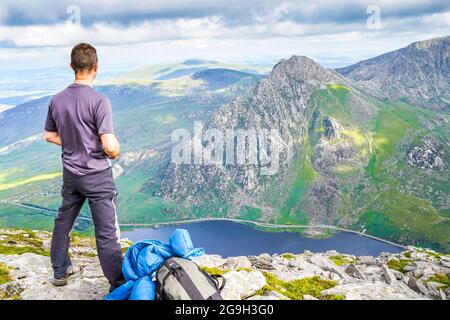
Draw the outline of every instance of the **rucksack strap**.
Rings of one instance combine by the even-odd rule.
[[[222,276],[217,274],[213,274],[209,276],[214,279],[216,281],[217,285],[217,289],[220,293],[224,287],[226,283],[226,279]],[[219,287],[219,280],[217,279],[221,279],[222,281]]]
[[[164,264],[169,270],[166,276],[164,277],[162,285],[161,292],[163,292],[165,282],[169,276],[173,274],[189,296],[193,300],[204,300],[204,298],[192,280],[181,266],[172,259],[168,259]]]
[[[217,291],[206,300],[223,300],[223,298],[219,292]]]
[[[210,274],[198,266],[198,268],[212,283],[219,292],[224,288],[226,281],[226,280],[223,276],[216,274]],[[220,285],[218,279],[222,279],[222,283]]]

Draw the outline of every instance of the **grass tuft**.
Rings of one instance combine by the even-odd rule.
[[[389,268],[399,271],[403,273],[407,273],[406,272],[404,269],[405,266],[412,262],[412,260],[408,259],[399,259],[401,260],[394,259],[390,259],[387,264]]]
[[[341,255],[337,255],[335,256],[330,256],[329,259],[334,262],[337,266],[341,266],[347,264],[355,262],[345,256]]]
[[[32,253],[47,256],[51,255],[48,249],[44,248],[43,240],[37,237],[36,233],[31,230],[15,230],[18,232],[11,232],[3,233],[2,235],[6,236],[6,239],[0,241],[0,254],[9,255],[17,254]],[[10,229],[13,231],[16,229]]]
[[[9,267],[7,267],[4,263],[0,263],[0,285],[4,284],[13,280]]]
[[[445,289],[450,287],[450,276],[447,274],[434,274],[427,279],[427,282],[431,281],[434,282],[442,283],[444,286],[440,289]]]
[[[263,295],[268,292],[273,291],[279,292],[288,298],[292,300],[303,300],[303,295],[310,295],[317,298],[325,298],[320,296],[323,290],[329,289],[337,285],[337,282],[335,281],[323,279],[318,276],[290,281],[284,281],[279,279],[274,275],[267,272],[262,273],[265,275],[267,284],[260,290],[255,293],[255,295]],[[337,298],[335,297],[333,294],[333,298]]]
[[[225,270],[214,267],[208,267],[204,266],[200,268],[202,269],[202,270],[210,274],[222,275],[231,270]]]
[[[43,248],[39,248],[27,246],[2,245],[0,243],[0,254],[8,255],[12,255],[16,254],[20,255],[26,253],[32,253],[40,255],[49,256],[50,256],[50,251]]]

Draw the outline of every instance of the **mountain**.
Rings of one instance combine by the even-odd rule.
[[[371,92],[365,84],[323,67],[306,57],[294,56],[277,64],[267,78],[261,80],[254,90],[217,110],[205,125],[203,130],[214,129],[225,134],[226,130],[275,130],[280,135],[271,142],[280,149],[279,169],[273,176],[261,173],[267,166],[259,157],[255,163],[226,165],[224,159],[212,165],[175,164],[168,154],[161,169],[150,179],[147,190],[164,199],[183,205],[178,211],[186,216],[223,216],[266,221],[285,224],[333,224],[356,229],[396,241],[430,246],[448,251],[450,247],[449,193],[449,156],[445,149],[448,144],[449,116],[439,111],[430,111],[401,100],[383,98],[378,91]],[[441,70],[430,69],[427,76],[431,79],[441,78]],[[200,151],[194,150],[193,157],[201,158]],[[236,154],[236,145],[230,141],[231,150]],[[203,146],[207,147],[212,142],[203,140]]]
[[[408,103],[417,104],[428,108],[450,112],[450,36],[447,36],[413,43],[404,48],[387,53],[371,59],[365,60],[344,68],[336,69],[342,74],[356,81],[370,85],[377,90],[384,93],[389,99],[405,99]]]
[[[261,81],[249,96],[240,98],[218,110],[208,122],[205,129],[214,128],[221,130],[232,129],[264,128],[280,130],[283,140],[289,144],[307,130],[305,123],[306,102],[303,97],[310,95],[315,89],[330,83],[346,81],[339,74],[331,70],[326,70],[308,58],[294,56],[288,61],[284,60],[277,64],[267,78]],[[227,168],[220,166],[216,167],[204,166],[176,165],[170,162],[161,183],[161,189],[162,195],[166,195],[176,200],[181,199],[192,204],[202,203],[217,196],[231,197],[231,190],[237,188],[241,190],[259,188],[261,177],[256,174],[258,165],[238,165]],[[283,156],[287,161],[288,154],[285,149]]]
[[[314,253],[307,251],[301,254],[281,254],[222,258],[217,255],[204,255],[193,259],[204,271],[214,274],[222,274],[226,282],[221,294],[225,300],[324,300],[437,299],[450,299],[449,281],[450,263],[449,257],[430,250],[408,247],[404,252],[396,254],[385,253],[377,257],[341,254],[333,250],[322,253]],[[95,239],[73,235],[70,251],[71,258],[75,263],[83,266],[85,271],[81,276],[74,279],[66,286],[57,288],[48,281],[53,275],[49,255],[49,247],[51,236],[48,232],[14,229],[0,229],[0,300],[101,300],[108,292],[109,284],[102,274],[95,248]],[[125,251],[132,243],[123,238],[120,244]]]

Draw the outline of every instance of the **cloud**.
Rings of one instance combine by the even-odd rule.
[[[159,58],[188,56],[240,59],[265,57],[285,57],[295,53],[314,55],[322,60],[337,61],[345,55],[366,57],[387,49],[393,49],[417,40],[450,34],[450,2],[446,0],[400,0],[396,1],[380,0],[341,1],[321,0],[313,1],[291,0],[213,0],[205,1],[183,0],[129,0],[125,1],[113,0],[79,0],[42,0],[38,1],[18,0],[2,0],[5,4],[0,12],[0,47],[9,52],[17,52],[14,48],[37,54],[45,48],[47,53],[54,52],[59,54],[79,42],[89,42],[104,48],[111,46],[120,47],[125,52],[132,52],[135,60],[150,50],[157,53]],[[366,27],[367,7],[372,4],[377,5],[381,13],[381,24],[379,29],[371,30]],[[9,58],[5,58],[0,64],[6,64]],[[167,52],[170,48],[176,52]]]
[[[363,20],[366,8],[370,5],[376,5],[380,7],[385,18],[401,18],[426,15],[450,10],[450,4],[448,0],[399,0],[395,1],[387,0],[318,0],[314,1],[302,0],[245,0],[207,0],[203,1],[193,0],[153,0],[149,1],[135,0],[124,1],[120,0],[42,0],[38,1],[20,0],[3,0],[6,17],[3,22],[8,25],[58,24],[66,20],[69,16],[67,8],[76,4],[80,9],[83,23],[87,26],[102,22],[115,23],[126,25],[134,24],[146,20],[175,19],[194,19],[212,16],[220,16],[227,25],[251,25],[258,21],[275,19],[288,20],[304,23],[351,23]]]

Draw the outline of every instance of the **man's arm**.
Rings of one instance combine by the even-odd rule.
[[[119,156],[120,152],[120,145],[115,135],[111,133],[105,133],[100,135],[101,140],[104,152],[105,152],[109,159],[115,159]]]
[[[58,133],[59,132],[50,132],[45,130],[44,133],[44,138],[47,142],[57,144],[55,145],[61,146],[62,144],[60,137]]]
[[[101,100],[101,101],[96,110],[95,117],[96,124],[103,148],[103,150],[108,157],[108,158],[113,159],[117,158],[120,153],[120,145],[114,133],[113,123],[112,118],[112,108],[109,99],[105,98]]]

